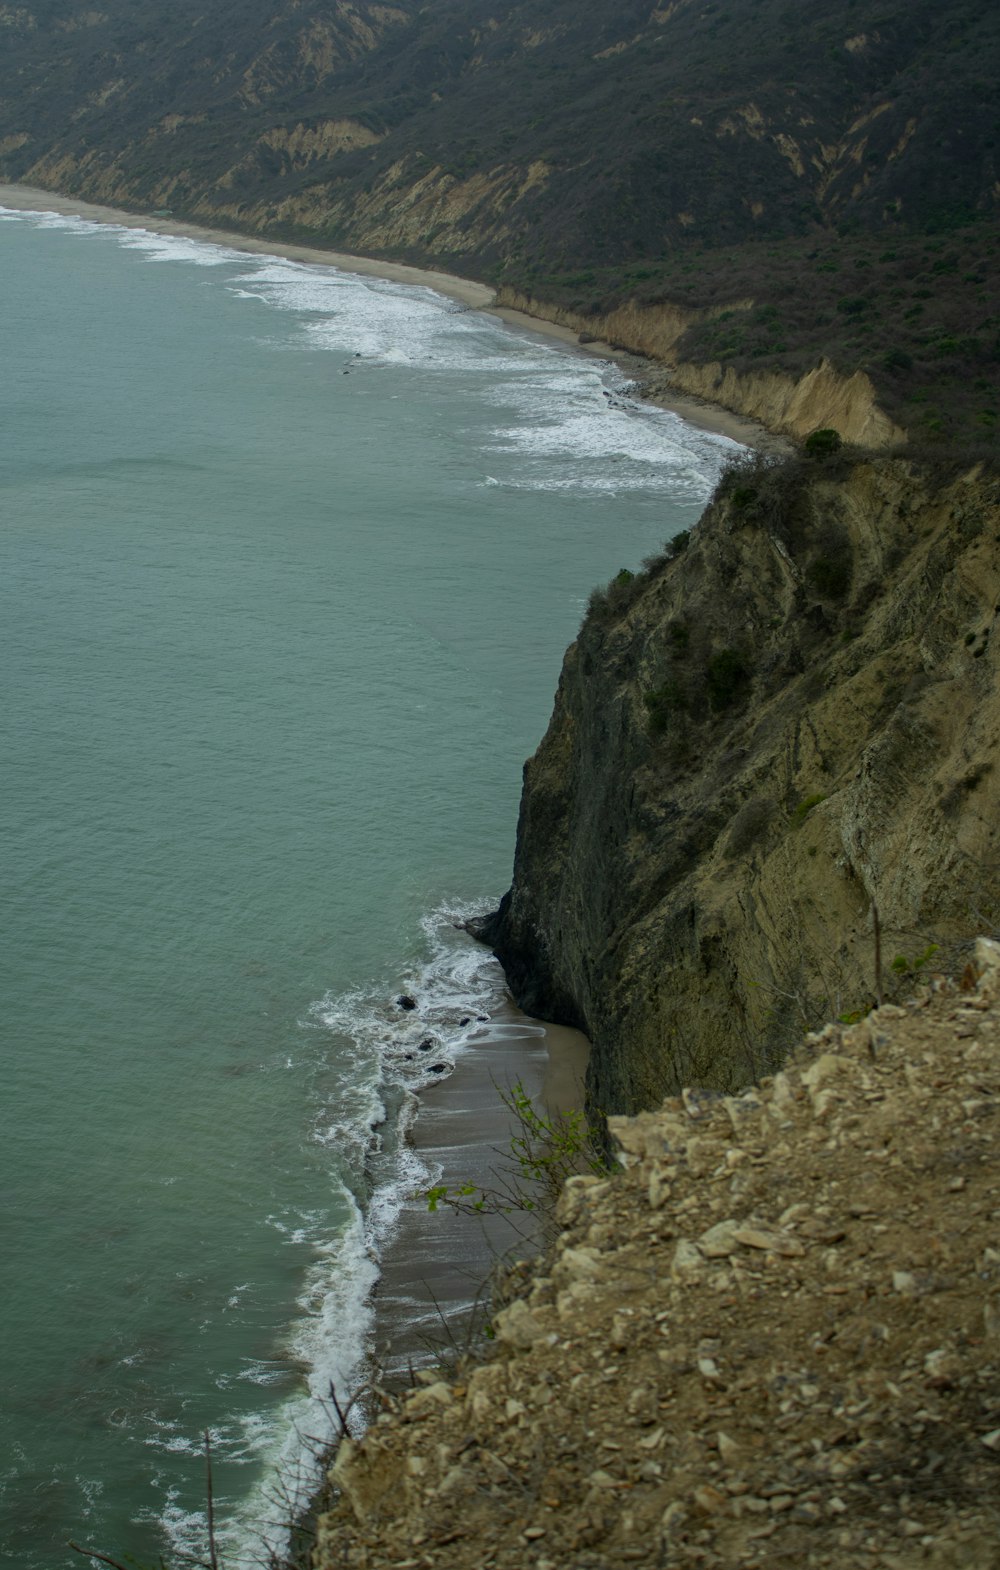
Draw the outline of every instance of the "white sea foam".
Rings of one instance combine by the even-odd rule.
[[[0,215],[79,236],[113,233],[122,248],[141,252],[151,262],[171,261],[202,267],[239,266],[227,285],[235,297],[263,303],[289,321],[290,331],[274,345],[343,356],[343,369],[362,374],[383,369],[470,377],[470,393],[481,405],[510,411],[508,418],[485,433],[483,452],[515,458],[507,475],[488,475],[480,484],[553,493],[660,493],[697,502],[707,499],[722,465],[738,446],[723,436],[693,430],[676,416],[630,399],[619,369],[608,362],[582,357],[535,338],[521,337],[488,313],[472,310],[426,287],[369,277],[326,266],[249,253],[220,243],[123,226],[99,224],[73,215],[0,209]]]
[[[138,228],[114,226],[120,244],[126,249],[142,251],[149,261],[176,261],[204,267],[214,267],[245,260],[246,253],[215,242],[203,241],[188,237],[162,234]]]
[[[271,1523],[290,1520],[307,1505],[319,1481],[321,1453],[340,1431],[333,1397],[345,1408],[363,1384],[372,1347],[375,1287],[382,1251],[395,1230],[409,1195],[432,1180],[433,1172],[406,1140],[421,1085],[438,1079],[429,1062],[450,1068],[504,996],[502,972],[490,953],[457,929],[478,907],[458,903],[430,913],[423,921],[423,955],[390,984],[381,982],[322,999],[311,1013],[313,1027],[337,1038],[325,1108],[316,1121],[315,1140],[337,1157],[338,1205],[348,1216],[333,1236],[324,1231],[324,1215],[315,1211],[273,1215],[268,1221],[289,1245],[310,1244],[314,1255],[298,1299],[299,1315],[287,1338],[286,1358],[247,1360],[236,1379],[265,1390],[282,1385],[294,1365],[305,1369],[306,1390],[274,1409],[224,1418],[211,1432],[213,1453],[228,1463],[253,1464],[267,1479],[242,1501],[219,1500],[219,1548],[231,1570],[251,1570],[263,1563],[269,1547],[281,1551],[285,1530]],[[204,1552],[206,1523],[202,1512],[184,1510],[173,1492],[159,1524],[173,1552],[197,1555]],[[155,1424],[145,1443],[166,1454],[195,1456],[203,1444],[172,1421]],[[370,1178],[362,1198],[356,1198],[346,1177],[364,1170]],[[352,1408],[350,1426],[356,1431],[364,1424],[364,1404]],[[417,1007],[403,1009],[397,999],[412,996]],[[427,1305],[414,1305],[418,1317]]]

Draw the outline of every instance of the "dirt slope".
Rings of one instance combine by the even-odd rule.
[[[553,1252],[508,1284],[517,1295],[495,1318],[496,1339],[488,1359],[387,1404],[362,1442],[343,1445],[332,1473],[343,1494],[321,1523],[318,1568],[616,1570],[624,1564],[676,1567],[872,1566],[872,1570],[993,1570],[1000,1536],[1000,1199],[996,1167],[1000,1078],[1000,944],[979,940],[976,962],[957,985],[938,978],[917,1002],[885,1007],[854,1027],[829,1026],[804,1044],[781,1073],[736,1098],[687,1093],[633,1119],[613,1120],[626,1169],[614,1180],[572,1179],[561,1202],[562,1233]]]

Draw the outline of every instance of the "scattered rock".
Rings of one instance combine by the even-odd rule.
[[[317,1570],[411,1566],[411,1570],[606,1570],[630,1563],[738,1570],[788,1564],[806,1569],[997,1570],[1000,1387],[1000,1177],[1000,947],[992,945],[975,997],[931,989],[918,1003],[879,1012],[876,1056],[869,1031],[830,1025],[752,1093],[722,1100],[677,1097],[634,1119],[611,1119],[629,1164],[613,1179],[573,1178],[556,1206],[561,1232],[549,1254],[507,1278],[508,1301],[490,1316],[494,1339],[461,1362],[455,1379],[439,1376],[391,1403],[362,1441],[342,1444],[331,1473],[340,1497],[318,1526]],[[976,1004],[977,1033],[963,1035],[969,1002]]]

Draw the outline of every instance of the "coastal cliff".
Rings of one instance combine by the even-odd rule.
[[[741,301],[707,310],[692,310],[667,302],[647,306],[632,300],[598,314],[585,314],[545,302],[503,286],[497,292],[496,305],[573,329],[586,340],[595,338],[663,364],[666,368],[643,377],[643,393],[654,398],[678,392],[691,395],[759,422],[773,432],[803,438],[818,428],[833,428],[845,441],[874,450],[905,443],[907,433],[878,406],[876,387],[861,369],[844,376],[826,357],[800,376],[780,369],[742,370],[714,359],[704,364],[684,357],[682,345],[688,332],[737,311],[750,312],[754,301]]]
[[[597,595],[564,664],[549,731],[525,771],[512,889],[479,933],[497,949],[516,999],[530,1012],[578,1026],[592,1038],[589,1101],[602,1112],[634,1112],[691,1083],[733,1090],[777,1066],[801,1032],[827,1017],[866,1009],[921,967],[961,956],[963,944],[993,918],[998,865],[1000,697],[995,619],[1000,608],[1000,486],[977,467],[934,478],[910,461],[839,455],[777,463],[757,457],[730,471],[698,527],[635,577],[625,572]]]

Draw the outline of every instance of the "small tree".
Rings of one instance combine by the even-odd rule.
[[[834,428],[821,428],[812,432],[806,439],[804,444],[806,453],[814,457],[825,457],[837,453],[843,444],[841,435]]]

